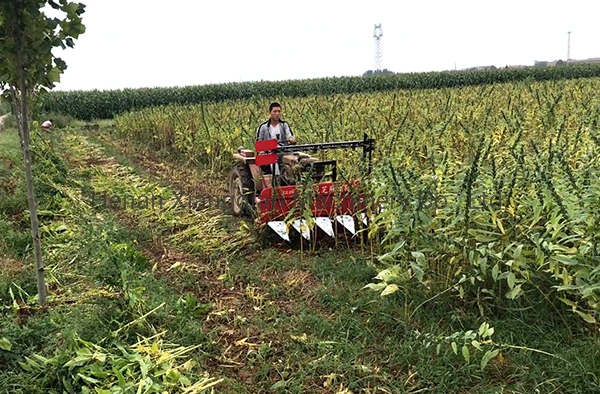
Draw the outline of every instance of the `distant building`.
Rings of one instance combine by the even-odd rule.
[[[572,59],[564,61],[565,60],[543,61],[535,61],[534,64],[535,67],[550,67],[561,66],[569,64],[573,64],[594,63],[600,63],[600,58],[589,58],[587,59]]]
[[[580,59],[571,59],[567,60],[568,65],[569,64],[586,63],[600,63],[600,57],[594,57],[596,58]]]
[[[492,70],[496,70],[497,68],[493,65],[489,65],[491,66],[480,66],[463,69],[465,71],[481,71]]]

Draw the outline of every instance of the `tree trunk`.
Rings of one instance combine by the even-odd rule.
[[[37,205],[35,196],[31,163],[31,156],[29,147],[30,137],[27,96],[28,90],[26,84],[25,73],[22,53],[21,30],[17,28],[15,32],[15,37],[18,63],[19,81],[19,100],[16,113],[19,125],[19,129],[24,160],[29,208],[37,274],[37,281],[39,301],[42,306],[45,306],[47,302],[44,269],[42,258],[41,243],[39,232],[39,226],[37,212]],[[21,19],[17,16],[20,6],[17,1],[13,1],[15,21],[18,24]],[[14,103],[17,96],[13,96]]]

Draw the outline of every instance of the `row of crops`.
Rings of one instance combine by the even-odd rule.
[[[58,113],[85,120],[113,118],[115,115],[144,108],[172,104],[190,105],[205,102],[215,102],[256,98],[270,99],[286,97],[307,97],[313,95],[351,94],[390,91],[400,89],[433,89],[520,81],[527,80],[539,81],[582,78],[600,76],[600,64],[577,64],[557,67],[531,67],[520,69],[505,69],[482,71],[458,71],[415,73],[361,77],[323,78],[319,79],[270,82],[266,81],[163,88],[149,88],[97,91],[52,91],[45,96],[43,106],[45,112]]]
[[[290,98],[283,101],[283,116],[291,125],[300,143],[360,139],[365,132],[377,140],[373,194],[398,203],[376,222],[378,226],[386,226],[388,232],[379,259],[389,267],[385,277],[400,288],[417,280],[434,295],[456,284],[457,295],[482,302],[509,298],[521,300],[546,299],[563,309],[568,308],[591,324],[600,320],[600,96],[600,78],[538,82],[529,80],[512,83],[426,90],[399,90],[386,92],[342,94]],[[231,164],[231,152],[240,145],[251,147],[257,125],[266,119],[268,100],[254,99],[186,106],[174,104],[159,108],[149,108],[114,117],[118,138],[138,142],[183,158],[194,165],[224,170]],[[355,168],[358,157],[341,158],[341,170]],[[422,196],[430,196],[424,204]]]

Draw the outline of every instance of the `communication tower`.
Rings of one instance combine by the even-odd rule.
[[[381,24],[376,24],[374,28],[373,35],[375,39],[375,70],[381,70],[382,64],[381,38],[383,34],[382,31]]]
[[[568,34],[568,40],[567,57],[567,61],[570,60],[570,41],[571,31],[569,31]]]

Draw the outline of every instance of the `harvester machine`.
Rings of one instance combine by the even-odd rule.
[[[337,160],[320,160],[306,153],[342,149],[362,149],[363,173],[370,173],[375,141],[364,134],[363,140],[292,145],[279,143],[277,139],[256,141],[254,151],[240,147],[234,155],[235,163],[231,171],[229,181],[230,196],[234,215],[251,217],[271,234],[275,236],[275,241],[292,243],[325,239],[336,240],[342,237],[346,240],[360,239],[371,217],[364,189],[364,183],[359,179],[338,181]]]

